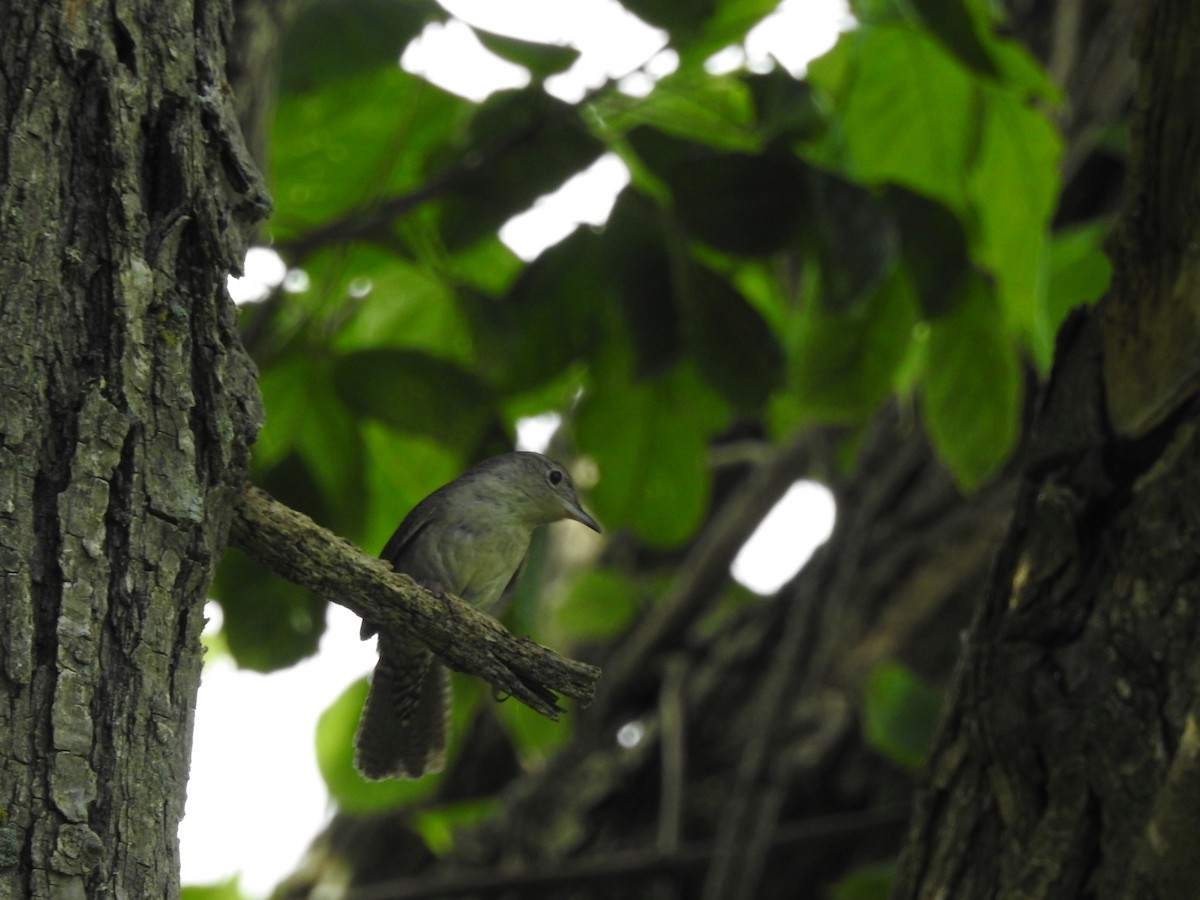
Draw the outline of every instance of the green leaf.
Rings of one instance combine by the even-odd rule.
[[[809,307],[800,314],[789,344],[789,394],[784,402],[792,404],[801,417],[826,422],[855,423],[872,414],[895,387],[895,375],[909,350],[916,319],[912,289],[906,279],[895,272],[872,297],[849,313],[839,314]]]
[[[548,613],[552,621],[549,627],[560,643],[570,644],[585,641],[609,638],[622,632],[638,611],[637,597],[639,593],[636,584],[626,574],[610,568],[597,567],[586,570],[573,580],[569,591]]]
[[[1104,243],[1111,227],[1111,222],[1102,221],[1073,228],[1056,234],[1050,244],[1048,258],[1048,281],[1044,306],[1039,315],[1034,344],[1039,368],[1044,372],[1049,371],[1054,349],[1054,339],[1059,327],[1073,307],[1093,304],[1105,293],[1111,280],[1112,268],[1104,249]]]
[[[308,294],[326,298],[313,303],[314,313],[335,332],[331,344],[340,352],[373,348],[383,344],[423,350],[464,364],[471,361],[470,329],[451,284],[430,266],[420,265],[374,245],[361,244],[320,251],[307,259],[304,268],[310,279]]]
[[[1025,336],[1032,336],[1044,286],[1041,281],[1046,240],[1059,189],[1058,169],[1063,144],[1057,130],[1040,111],[1026,104],[1021,98],[998,90],[986,91],[984,125],[978,158],[969,179],[969,191],[978,214],[979,238],[974,257],[994,274],[1006,323]]]
[[[895,863],[881,863],[860,867],[844,877],[833,887],[832,900],[886,900],[890,897],[895,875]]]
[[[745,84],[735,75],[711,76],[701,70],[684,68],[659,81],[652,92],[644,97],[632,97],[620,92],[610,92],[597,98],[594,105],[596,114],[606,133],[616,136],[624,135],[638,126],[646,126],[674,137],[721,149],[751,151],[756,150],[760,142],[755,125],[750,94]]]
[[[303,92],[378,68],[395,67],[403,50],[428,22],[445,20],[446,14],[439,4],[430,0],[305,0],[298,5],[283,39],[280,87],[284,94]]]
[[[633,129],[626,137],[630,145],[651,171],[665,182],[671,193],[677,217],[691,232],[716,249],[749,256],[774,253],[791,243],[799,233],[804,221],[806,192],[805,168],[795,157],[783,152],[752,154],[717,151],[708,146],[681,140],[645,126]]]
[[[601,265],[607,276],[605,280],[614,290],[633,347],[637,375],[644,377],[655,376],[669,369],[679,358],[683,348],[680,318],[660,210],[652,201],[631,187],[626,187],[618,197],[602,234]]]
[[[290,583],[261,567],[237,550],[230,548],[224,555],[213,586],[213,595],[221,605],[223,616],[223,636],[238,666],[255,671],[267,672],[289,666],[315,653],[325,626],[326,602],[319,597]]]
[[[441,203],[440,228],[448,249],[456,252],[497,231],[508,219],[530,207],[537,198],[558,188],[567,179],[585,169],[608,149],[592,135],[575,108],[554,98],[535,86],[521,91],[497,92],[480,108],[472,120],[466,140],[453,150],[453,159],[470,161],[470,167],[462,170]]]
[[[431,809],[417,810],[412,819],[412,826],[435,854],[444,855],[453,848],[455,832],[481,823],[496,814],[501,803],[495,796],[439,806]]]
[[[843,312],[851,309],[874,291],[892,269],[897,253],[897,237],[882,205],[868,191],[841,177],[814,167],[807,167],[809,219],[807,233],[820,264],[821,282],[820,302],[830,311]]]
[[[961,302],[972,266],[968,252],[967,235],[959,218],[944,205],[900,186],[890,185],[884,189],[883,200],[896,223],[904,264],[913,281],[921,311],[926,318],[935,318],[948,312]]]
[[[707,428],[695,419],[691,407],[697,395],[677,377],[635,381],[621,385],[610,383],[583,398],[578,409],[575,433],[580,450],[593,457],[599,468],[599,481],[589,494],[598,518],[614,528],[630,528],[645,542],[660,547],[678,546],[691,536],[701,522],[708,503],[710,479],[706,463]]]
[[[522,765],[528,769],[536,770],[545,764],[550,757],[568,741],[572,734],[573,716],[561,717],[559,721],[553,721],[537,713],[520,703],[513,701],[495,705],[493,711],[519,753]]]
[[[480,347],[479,366],[504,395],[527,392],[547,383],[574,363],[589,357],[604,336],[605,310],[616,302],[602,258],[602,238],[589,228],[581,228],[545,251],[526,267],[503,298],[476,296],[470,304],[476,346]]]
[[[331,797],[342,811],[354,814],[367,814],[380,812],[424,799],[431,795],[442,775],[432,775],[416,780],[391,779],[375,782],[365,780],[353,766],[354,738],[368,690],[367,678],[361,678],[352,683],[319,717],[315,735],[316,761]]]
[[[965,208],[964,182],[980,125],[976,84],[970,73],[931,38],[913,27],[882,26],[846,32],[831,52],[809,65],[809,81],[832,97],[851,164],[850,175],[864,184],[898,183],[940,201],[957,211]]]
[[[247,896],[240,891],[239,877],[235,875],[221,882],[205,885],[191,885],[183,886],[180,894],[181,900],[248,900]]]
[[[704,23],[714,14],[717,4],[716,0],[625,0],[623,6],[646,23],[667,30],[676,41],[684,41],[701,33]]]
[[[806,140],[816,137],[827,128],[827,116],[820,106],[812,86],[807,82],[795,78],[782,67],[777,66],[766,74],[745,74],[740,77],[750,90],[759,129],[765,137],[792,140]]]
[[[995,297],[985,279],[972,275],[966,302],[947,315],[931,323],[926,372],[921,388],[922,410],[925,425],[935,449],[964,491],[973,491],[1008,458],[1019,431],[1021,376],[1017,355]]]
[[[265,371],[260,381],[264,404],[271,426],[264,430],[254,454],[255,480],[279,491],[278,499],[311,516],[324,526],[350,535],[360,531],[367,499],[363,471],[363,447],[357,423],[338,399],[331,384],[331,369],[324,359],[304,358],[307,346],[299,345]]]
[[[400,69],[394,60],[390,66],[350,78],[320,84],[320,89],[280,99],[271,128],[269,176],[275,211],[268,225],[275,241],[287,241],[358,206],[419,188],[447,163],[433,159],[465,125],[476,107]]]
[[[752,414],[760,411],[768,396],[779,386],[784,373],[785,359],[779,341],[758,311],[731,285],[715,272],[697,263],[686,265],[684,299],[685,323],[692,354],[704,379],[725,398],[737,413]]]
[[[550,76],[567,70],[579,59],[580,51],[572,47],[553,45],[529,41],[501,35],[486,31],[476,26],[472,26],[476,35],[485,48],[499,57],[527,69],[535,80],[540,82]]]
[[[910,670],[898,663],[884,663],[872,672],[866,688],[863,710],[865,736],[868,744],[884,756],[912,772],[919,768],[930,744],[944,701],[944,694],[925,684]]]
[[[981,35],[986,34],[990,24],[983,15],[973,15],[977,10],[972,0],[909,0],[927,29],[949,50],[960,60],[979,74],[989,77],[997,77],[997,68]]]
[[[428,436],[452,448],[477,448],[497,427],[491,393],[471,372],[445,360],[417,351],[384,348],[354,352],[339,359],[333,370],[334,385],[340,399],[359,416],[378,420],[406,433]]]

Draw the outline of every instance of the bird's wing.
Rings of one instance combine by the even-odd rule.
[[[396,529],[380,554],[380,558],[389,563],[395,571],[405,571],[404,560],[408,548],[412,546],[418,535],[434,521],[436,506],[429,502],[438,492],[434,493],[413,508]],[[360,639],[365,640],[377,633],[379,627],[365,619],[360,628]]]

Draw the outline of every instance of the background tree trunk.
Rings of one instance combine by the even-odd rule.
[[[1200,76],[1200,9],[1181,0],[1146,2],[1134,43],[1141,70],[1125,216],[1112,243],[1115,271],[1113,289],[1096,313],[1080,315],[1062,331],[1055,371],[1044,397],[1014,521],[974,625],[954,699],[924,778],[895,896],[901,898],[1193,898],[1200,882],[1194,839],[1200,826],[1200,732],[1197,718],[1200,618],[1197,614],[1200,478],[1195,391],[1197,359],[1197,148],[1200,144],[1200,115],[1189,88]]]
[[[241,265],[243,227],[260,217],[267,203],[242,147],[224,74],[224,45],[232,25],[227,3],[167,4],[123,0],[112,5],[0,3],[0,119],[6,123],[0,148],[0,335],[0,536],[4,572],[0,620],[0,897],[173,897],[178,895],[177,825],[183,810],[206,586],[225,543],[230,493],[241,485],[260,414],[252,367],[240,348],[224,279]]]

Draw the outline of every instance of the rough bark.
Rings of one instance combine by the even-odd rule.
[[[953,702],[925,775],[894,895],[899,898],[1071,898],[1170,900],[1196,897],[1200,871],[1194,848],[1200,804],[1197,729],[1200,677],[1199,565],[1200,445],[1195,397],[1199,299],[1196,245],[1200,191],[1200,112],[1191,89],[1200,75],[1200,9],[1187,0],[1150,0],[1144,6],[1134,46],[1140,69],[1129,194],[1113,248],[1115,271],[1112,291],[1095,313],[1080,314],[1061,335],[1056,366],[1043,403],[1014,521],[974,626]]]
[[[240,349],[224,279],[240,266],[243,227],[260,216],[267,203],[242,147],[224,74],[224,43],[232,26],[228,4],[120,0],[106,5],[0,2],[0,335],[0,549],[5,573],[0,608],[0,896],[34,898],[178,896],[177,827],[184,801],[206,586],[225,543],[231,497],[244,479],[248,449],[260,417],[252,366]]]

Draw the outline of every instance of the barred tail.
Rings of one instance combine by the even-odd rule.
[[[355,765],[364,776],[371,779],[394,778],[418,778],[429,772],[439,771],[444,766],[450,694],[447,671],[420,642],[396,638],[379,632],[379,657],[355,740]]]

